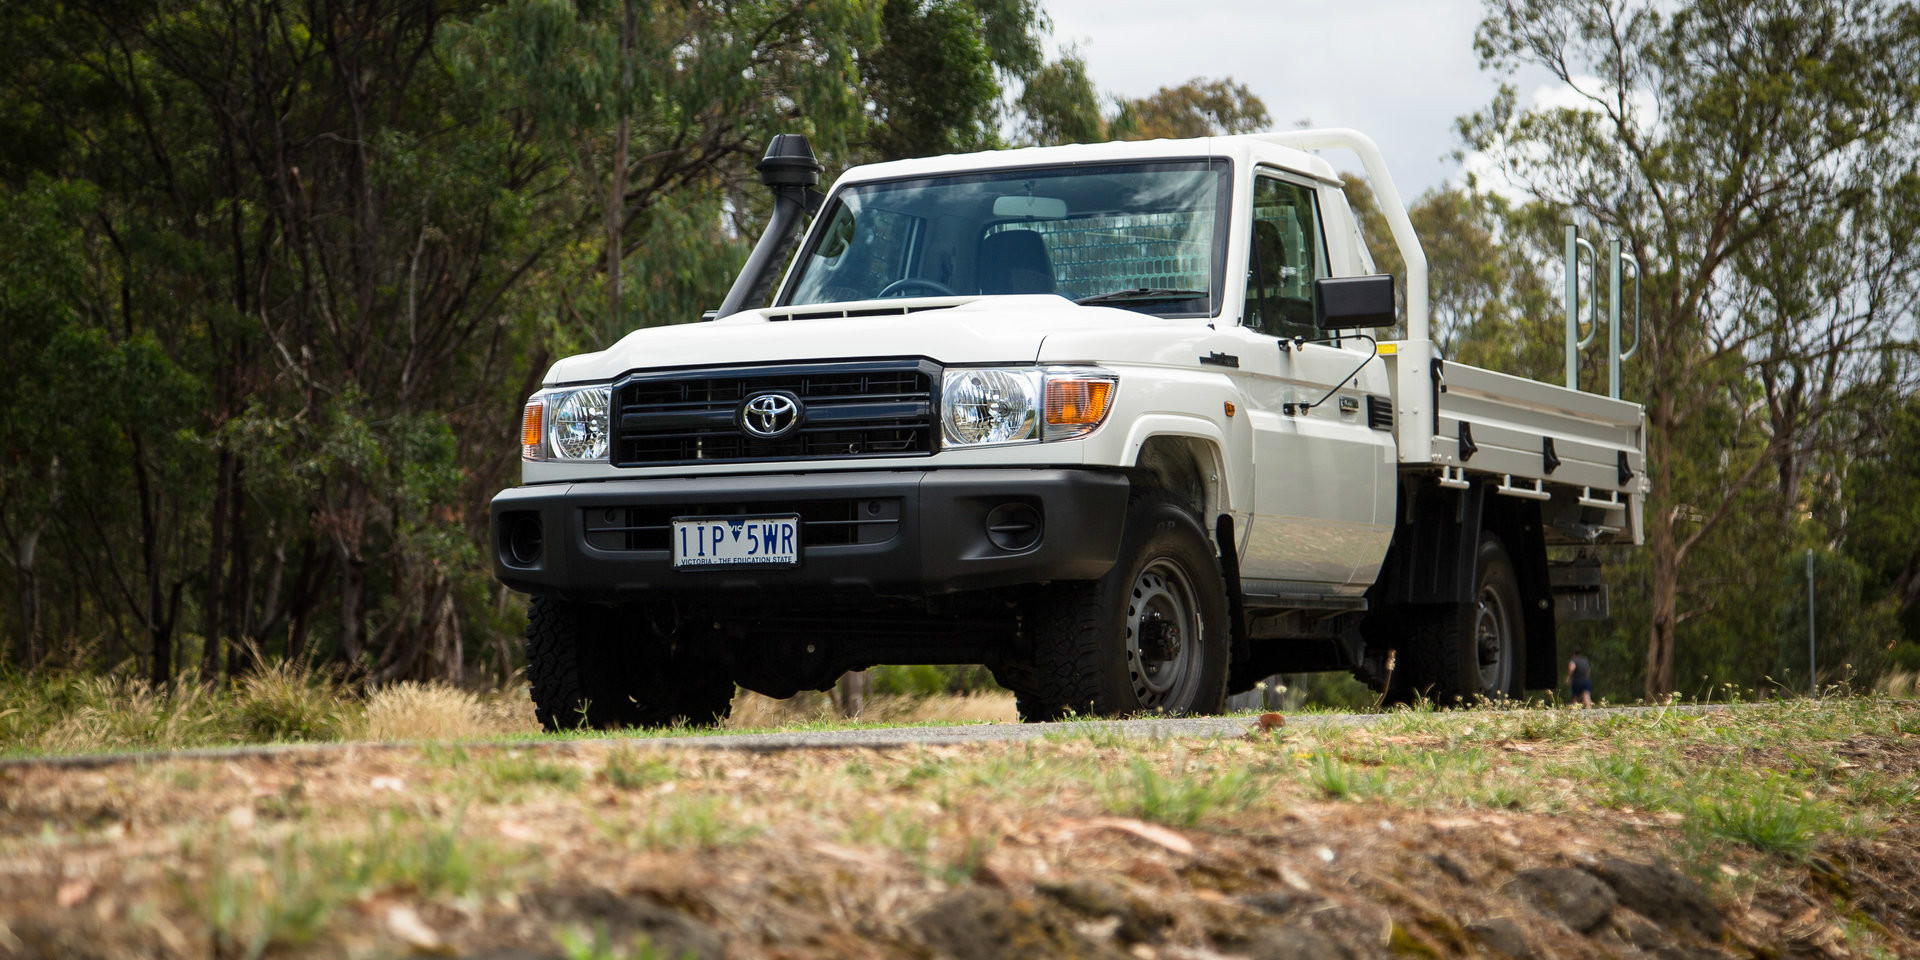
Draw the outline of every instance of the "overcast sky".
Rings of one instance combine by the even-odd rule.
[[[1403,196],[1409,199],[1456,176],[1459,167],[1448,155],[1459,147],[1454,120],[1489,103],[1500,79],[1480,70],[1471,43],[1483,9],[1476,0],[1044,0],[1060,46],[1077,45],[1096,86],[1107,93],[1137,98],[1196,77],[1231,78],[1246,85],[1266,103],[1276,128],[1291,128],[1304,119],[1316,126],[1356,127],[1378,142]],[[1326,157],[1341,169],[1358,167],[1342,152]]]

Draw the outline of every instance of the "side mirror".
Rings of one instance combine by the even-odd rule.
[[[1384,274],[1349,278],[1325,278],[1314,281],[1314,313],[1315,327],[1320,330],[1336,330],[1356,328],[1391,326],[1396,323],[1393,276]]]

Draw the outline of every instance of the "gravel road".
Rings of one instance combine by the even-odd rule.
[[[947,726],[895,727],[865,727],[837,730],[587,739],[531,739],[519,741],[483,741],[492,746],[567,750],[571,745],[620,743],[646,748],[762,752],[815,749],[894,748],[912,745],[960,745],[972,743],[1025,741],[1055,737],[1118,735],[1134,739],[1201,739],[1242,736],[1257,722],[1253,714],[1227,717],[1168,718],[1044,723],[982,723]],[[0,769],[15,767],[99,768],[187,759],[225,759],[320,754],[414,748],[419,744],[404,742],[352,742],[344,743],[306,743],[158,751],[13,758],[0,760]],[[1297,727],[1367,725],[1385,719],[1390,714],[1297,714],[1286,717],[1286,724]],[[1583,710],[1581,716],[1593,719],[1620,714],[1664,710],[1691,714],[1728,708],[1716,705],[1678,705],[1666,707],[1618,707]]]

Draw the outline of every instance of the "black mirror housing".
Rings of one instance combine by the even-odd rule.
[[[1391,275],[1383,274],[1348,278],[1324,278],[1314,281],[1314,319],[1316,328],[1325,331],[1357,328],[1393,326],[1397,321],[1395,312],[1394,281]]]

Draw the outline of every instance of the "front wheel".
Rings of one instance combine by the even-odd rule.
[[[1219,561],[1200,523],[1186,507],[1160,494],[1150,492],[1131,503],[1118,561],[1103,579],[1090,583],[1055,584],[1044,591],[1034,606],[1032,680],[1017,692],[1020,715],[1027,721],[1055,720],[1068,715],[1201,714],[1218,712],[1224,700],[1230,645],[1227,599]]]
[[[724,666],[716,661],[691,659],[647,628],[637,607],[610,607],[538,597],[530,601],[527,633],[528,679],[537,719],[547,731],[586,728],[603,730],[627,727],[712,726],[728,716],[735,687]]]

